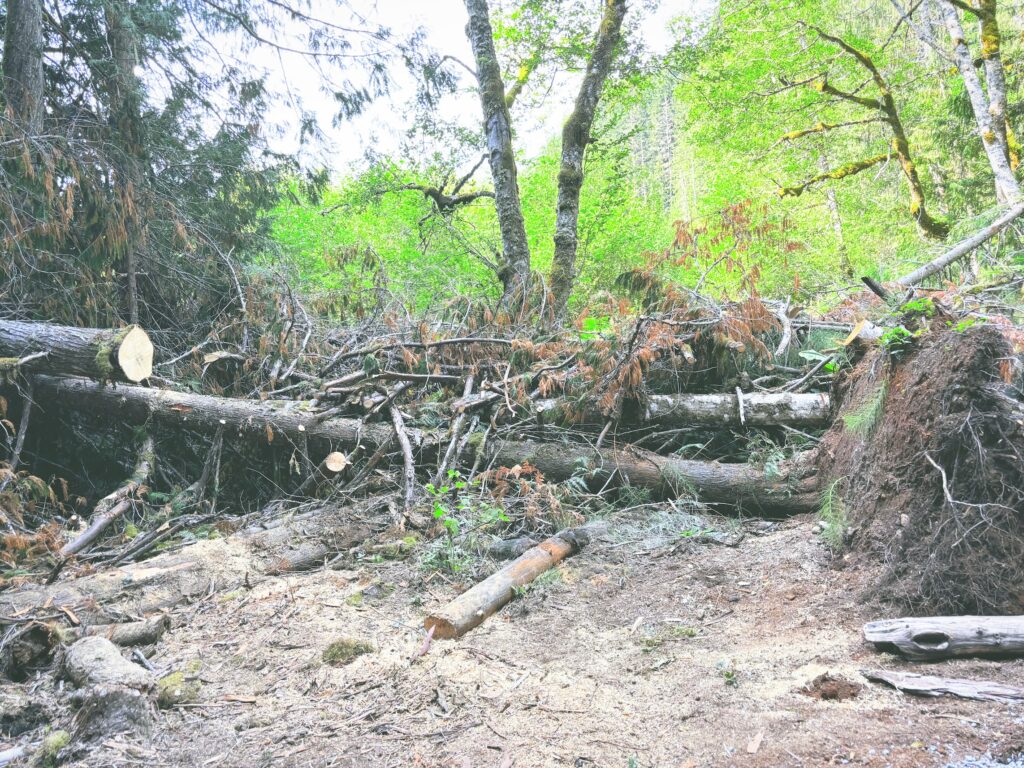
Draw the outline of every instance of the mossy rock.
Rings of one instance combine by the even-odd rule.
[[[322,659],[324,663],[334,666],[344,666],[355,660],[358,656],[376,651],[375,646],[369,642],[347,638],[343,638],[328,645],[322,653]]]
[[[202,683],[195,679],[186,679],[185,671],[177,671],[160,679],[158,683],[157,704],[162,708],[169,708],[181,704],[195,702],[202,688]]]

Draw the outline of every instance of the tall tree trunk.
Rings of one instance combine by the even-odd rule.
[[[840,268],[844,276],[852,278],[854,274],[845,240],[841,216],[837,198],[833,187],[829,185],[826,189],[826,206],[829,212],[831,224],[837,240],[840,258]],[[819,171],[825,173],[829,170],[829,164],[824,152],[820,150],[818,161]]]
[[[512,146],[511,124],[502,77],[495,50],[487,0],[464,0],[470,18],[466,30],[474,55],[483,116],[488,158],[494,184],[495,202],[503,244],[503,263],[500,267],[499,276],[503,285],[502,306],[508,308],[515,302],[524,300],[529,286],[530,270],[530,255],[518,187],[516,162]]]
[[[121,166],[121,185],[122,207],[127,241],[124,245],[124,266],[127,282],[129,321],[133,324],[139,323],[139,301],[137,279],[138,265],[138,253],[145,239],[145,229],[140,213],[139,193],[144,189],[145,180],[142,168],[145,154],[141,120],[142,88],[135,72],[138,44],[137,35],[128,4],[115,0],[104,4],[104,16],[107,29],[107,40],[112,62],[112,70],[107,86],[110,113],[114,130],[114,140],[123,155]]]
[[[1001,61],[998,28],[995,22],[995,0],[983,0],[979,13],[983,30],[983,58],[989,89],[988,97],[974,66],[974,60],[965,39],[965,35],[958,11],[950,0],[939,0],[945,24],[953,45],[953,57],[965,85],[985,152],[994,175],[997,201],[1004,203],[1019,199],[1023,193],[1010,165],[1006,129],[1006,93]],[[985,39],[984,30],[994,34],[994,38]]]
[[[18,127],[30,136],[42,132],[44,112],[43,47],[42,6],[41,0],[8,0],[2,65],[3,85],[6,105]]]
[[[572,112],[563,128],[561,164],[559,172],[553,259],[550,283],[556,321],[564,320],[568,302],[575,280],[575,265],[578,243],[577,237],[580,193],[584,176],[583,163],[597,107],[621,33],[622,22],[626,11],[626,0],[605,0],[604,10],[592,53]]]

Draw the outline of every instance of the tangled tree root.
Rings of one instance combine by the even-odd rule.
[[[844,402],[840,416],[821,443],[818,466],[824,477],[836,478],[849,518],[850,544],[854,552],[883,562],[883,572],[869,595],[897,604],[901,610],[919,613],[1021,613],[1024,607],[1024,407],[1009,384],[1013,358],[1009,345],[995,328],[982,326],[959,331],[936,327],[913,348],[896,357],[880,349],[865,358],[852,374],[837,383],[837,401]]]

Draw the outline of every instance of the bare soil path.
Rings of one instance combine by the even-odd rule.
[[[185,671],[185,683],[198,684],[194,702],[161,712],[153,740],[141,746],[113,739],[77,757],[72,765],[245,766],[603,767],[792,766],[859,765],[900,768],[940,766],[989,752],[999,758],[1024,750],[1024,709],[951,699],[919,700],[864,681],[858,671],[867,667],[910,668],[907,663],[862,644],[860,626],[879,612],[857,602],[864,574],[835,568],[809,517],[749,532],[737,546],[640,541],[609,535],[563,565],[558,572],[461,640],[435,642],[423,657],[421,623],[426,610],[453,597],[455,588],[438,577],[427,579],[412,561],[366,562],[357,569],[277,577],[246,591],[217,593],[174,612],[174,624],[152,660],[162,672]],[[1024,684],[1024,661],[959,660],[916,671]],[[323,663],[324,648],[342,637],[370,642],[376,649],[338,667]],[[52,680],[35,681],[32,695],[47,698],[60,720],[63,704]]]

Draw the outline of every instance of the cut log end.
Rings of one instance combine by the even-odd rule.
[[[346,455],[341,452],[331,452],[323,461],[323,467],[326,471],[335,475],[343,471],[350,463]]]
[[[424,621],[424,628],[428,633],[433,629],[432,637],[436,639],[454,639],[459,637],[460,633],[457,625],[453,620],[442,615],[435,614],[427,617]]]
[[[146,332],[138,326],[131,326],[121,338],[116,351],[116,359],[118,367],[127,381],[137,383],[149,378],[152,374],[153,367],[154,349],[152,342]]]

